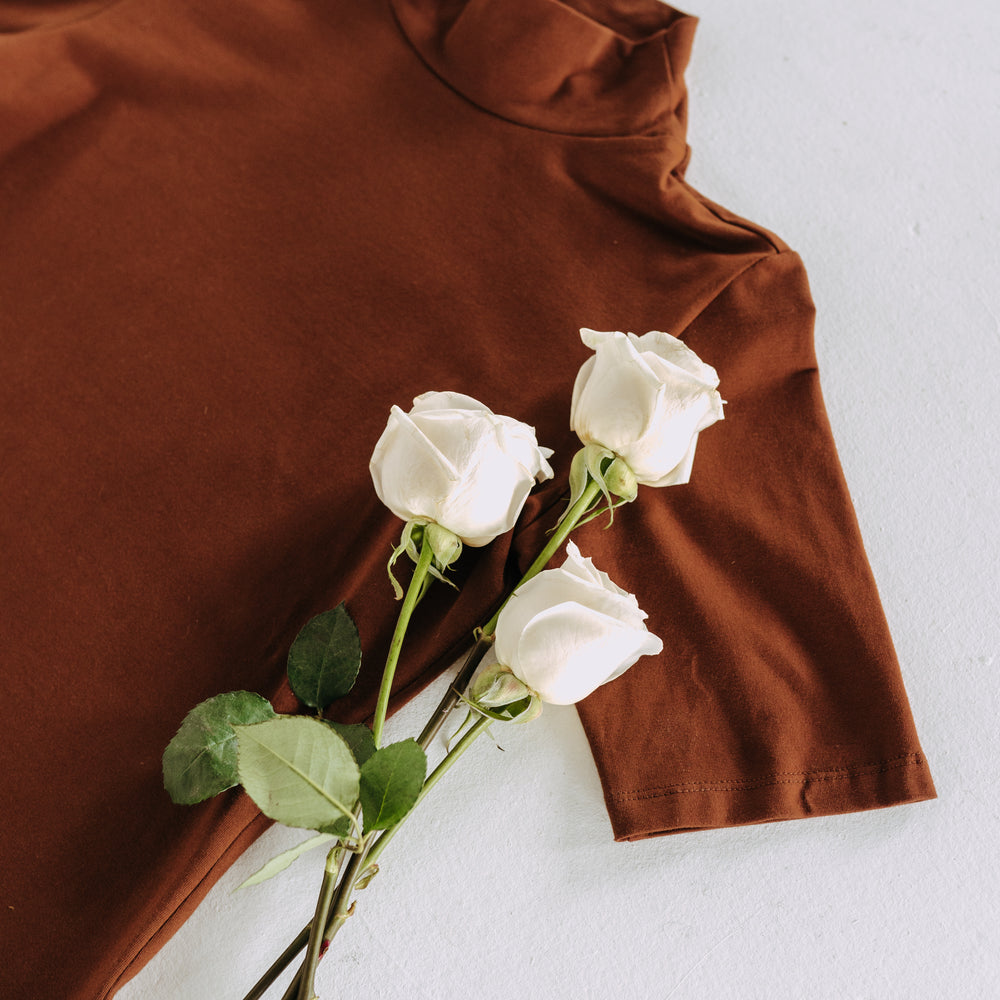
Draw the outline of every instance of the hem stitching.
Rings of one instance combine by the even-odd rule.
[[[632,801],[693,792],[725,792],[749,790],[785,784],[799,784],[805,782],[832,781],[853,777],[882,773],[912,765],[924,766],[927,762],[922,754],[912,753],[875,763],[848,767],[820,769],[812,771],[798,771],[780,772],[761,779],[736,779],[711,782],[687,782],[640,790],[609,793],[609,799],[621,801]]]

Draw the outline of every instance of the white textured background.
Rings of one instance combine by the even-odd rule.
[[[818,309],[817,348],[830,416],[940,799],[879,812],[672,837],[628,845],[613,844],[598,781],[574,709],[550,709],[531,727],[501,729],[505,754],[483,739],[445,780],[384,856],[383,873],[361,899],[318,979],[322,1000],[510,1000],[638,998],[689,1000],[971,1000],[1000,997],[996,769],[998,753],[998,381],[1000,374],[1000,7],[985,0],[820,2],[701,0],[687,8],[702,17],[691,67],[690,181],[708,196],[780,233],[806,261]],[[246,854],[163,952],[119,996],[120,1000],[236,1000],[309,917],[322,866],[322,850],[269,884],[232,895],[233,886],[302,833],[276,827]],[[391,724],[399,739],[416,731],[441,693],[439,683]]]

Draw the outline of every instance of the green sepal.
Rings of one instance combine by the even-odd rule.
[[[424,535],[431,548],[433,556],[433,565],[443,572],[460,558],[463,550],[463,544],[460,538],[450,530],[434,522],[430,522],[424,526]]]
[[[638,486],[636,475],[621,456],[615,456],[613,460],[603,471],[604,480],[609,492],[613,495],[619,497],[622,502],[628,503],[632,502],[637,498]]]
[[[620,499],[609,506],[603,506],[591,509],[590,513],[583,517],[576,523],[575,528],[581,527],[608,512],[611,516],[607,525],[605,525],[605,530],[612,525],[613,511],[631,501],[624,499]]]
[[[246,791],[265,815],[286,825],[329,832],[345,818],[350,818],[359,794],[360,770],[345,740],[322,721],[304,716],[281,716],[255,725],[234,727],[238,741],[238,763],[239,779]]]
[[[603,498],[603,504],[599,501],[588,508],[575,523],[574,528],[582,526],[606,511],[609,515],[606,527],[611,527],[614,511],[625,503],[635,501],[637,494],[637,483],[634,473],[624,460],[609,449],[599,444],[590,443],[575,453],[572,460],[569,480],[570,497],[565,510],[556,523],[557,528],[584,493],[591,479],[598,485]]]
[[[394,826],[413,808],[420,794],[426,776],[427,760],[423,749],[412,738],[383,747],[365,762],[361,770],[360,793],[365,833]]]
[[[387,570],[394,592],[396,600],[401,600],[405,592],[393,573],[393,568],[399,557],[405,553],[417,564],[419,560],[420,549],[424,543],[425,533],[428,533],[428,542],[431,546],[433,558],[427,572],[430,576],[458,590],[457,585],[442,573],[460,557],[463,547],[461,540],[453,533],[434,522],[407,521],[404,525],[399,544],[392,551],[387,566]],[[418,600],[422,598],[430,582],[426,579]]]
[[[239,783],[237,764],[237,741],[233,726],[258,723],[276,716],[271,704],[259,695],[244,690],[217,695],[199,704],[189,712],[163,753],[162,762],[164,785],[172,800],[179,804],[193,804],[211,797]]]
[[[336,699],[348,693],[354,684],[360,669],[362,652],[357,627],[342,602],[335,608],[315,616],[302,629],[292,644],[288,654],[287,669],[290,686],[299,699],[308,706],[323,709]]]
[[[447,740],[447,748],[449,753],[460,740],[463,735],[474,721],[477,715],[483,715],[488,714],[477,706],[473,706],[465,696],[460,696],[460,700],[469,706],[468,710],[465,717],[461,723]]]
[[[569,477],[570,497],[567,506],[567,510],[575,505],[582,496],[590,479],[587,460],[587,448],[582,448],[573,455]]]
[[[413,521],[407,521],[404,525],[399,544],[393,550],[387,564],[387,572],[394,591],[395,599],[402,600],[404,596],[403,588],[396,579],[393,573],[393,567],[399,556],[405,553],[409,555],[414,562],[418,562],[419,556],[418,544],[420,539],[414,539],[414,532],[417,531],[417,536],[421,535],[424,524]]]
[[[610,514],[609,519],[609,526],[613,518],[613,500],[602,471],[614,461],[614,453],[608,449],[596,444],[587,444],[583,450],[585,463],[591,478],[598,484]]]
[[[500,708],[488,708],[476,703],[474,707],[475,712],[496,721],[524,723],[535,719],[542,713],[543,702],[537,696],[531,695],[516,702],[511,703]]]
[[[448,578],[432,563],[428,568],[428,576],[438,580],[455,590],[459,590],[458,585]],[[421,599],[429,584],[429,580],[425,580],[424,587],[420,595]]]

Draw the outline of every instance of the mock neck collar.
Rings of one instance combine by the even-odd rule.
[[[684,131],[684,73],[696,20],[655,0],[390,0],[403,32],[430,69],[454,89],[481,108],[516,123],[553,132],[593,136],[675,133]]]

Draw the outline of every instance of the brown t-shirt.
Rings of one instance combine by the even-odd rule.
[[[540,546],[563,497],[574,440],[567,426],[572,380],[587,354],[577,328],[671,331],[720,371],[727,418],[701,435],[691,484],[641,492],[608,533],[592,523],[577,535],[582,549],[637,597],[666,648],[580,705],[618,839],[891,805],[934,795],[823,410],[812,344],[813,308],[801,262],[777,237],[709,202],[684,182],[686,99],[683,78],[695,21],[650,0],[433,0],[121,0],[116,3],[0,4],[0,57],[0,634],[5,720],[1,744],[0,995],[88,1000],[109,996],[147,960],[265,823],[236,791],[191,809],[173,805],[161,788],[160,753],[191,706],[221,690],[255,690],[295,710],[282,676],[289,642],[309,616],[345,600],[359,623],[370,668],[341,710],[346,719],[369,715],[395,610],[384,562],[402,527],[376,500],[366,464],[391,407],[431,389],[462,391],[537,428],[539,442],[555,449],[556,479],[536,490],[515,533],[462,557],[459,592],[431,590],[398,673],[399,698],[410,696],[468,643],[471,631]]]

